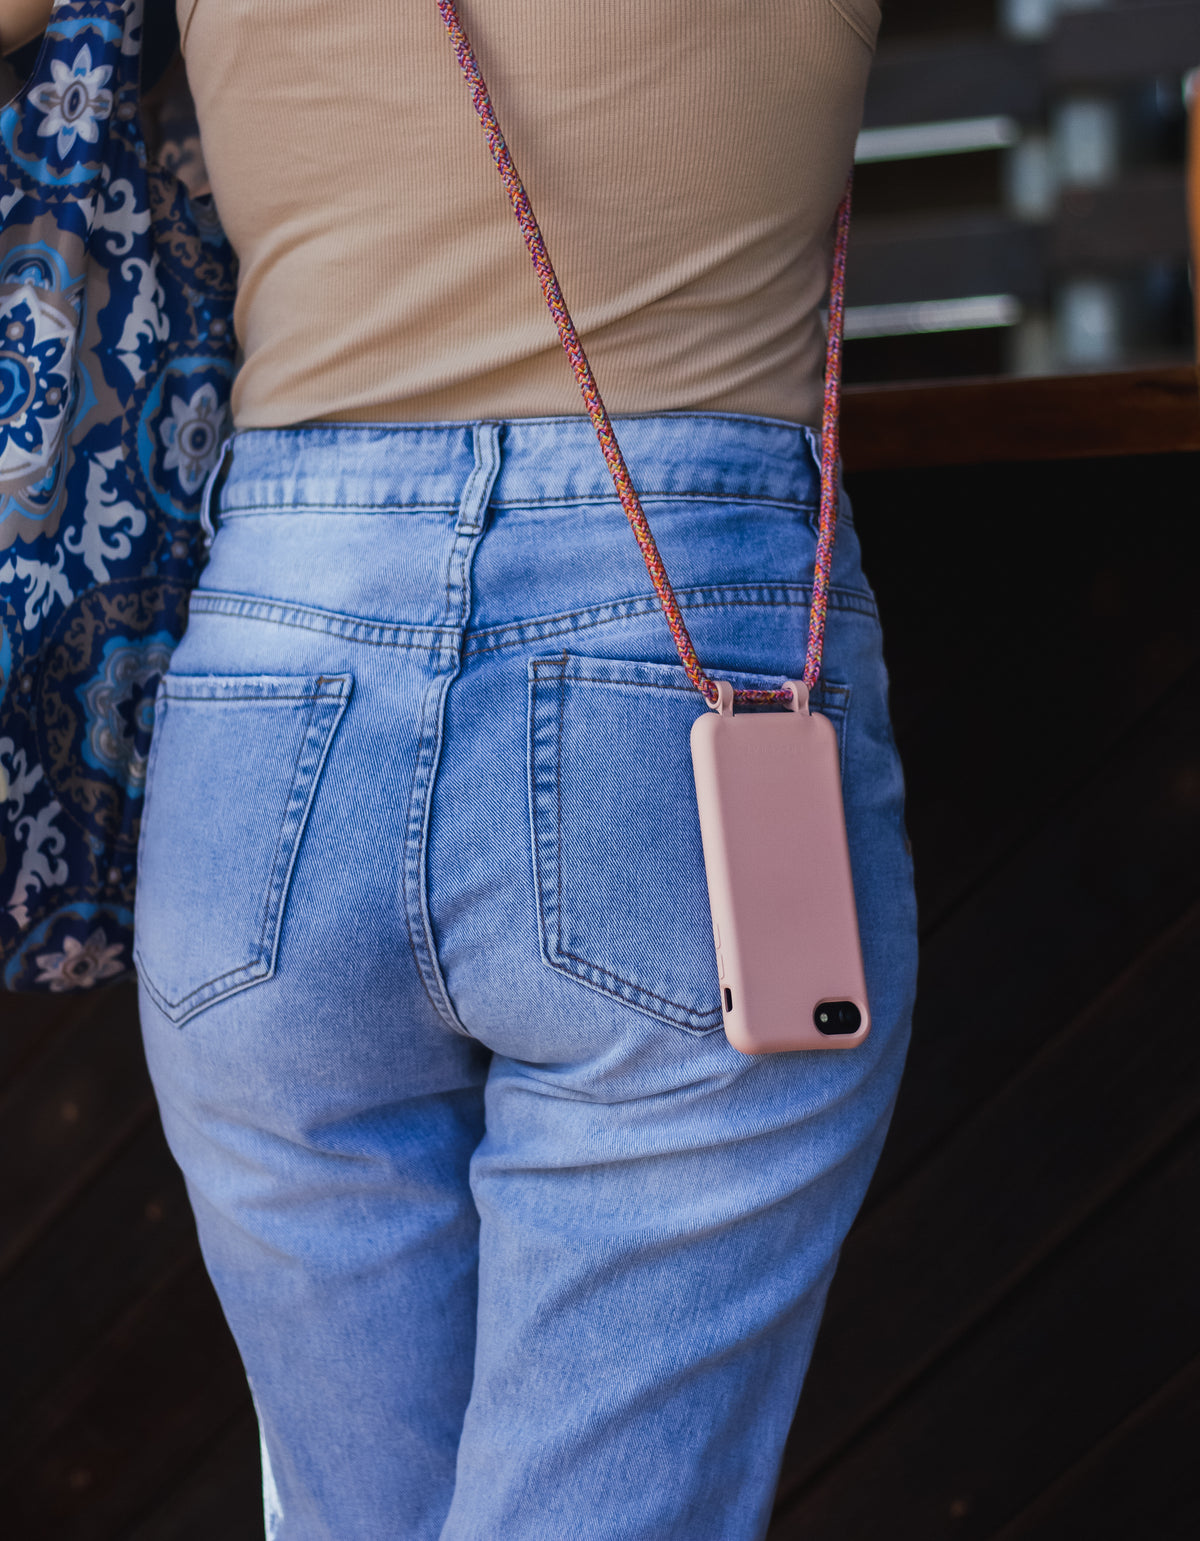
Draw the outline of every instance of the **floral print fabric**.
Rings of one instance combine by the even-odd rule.
[[[227,431],[234,355],[235,257],[209,203],[191,199],[174,174],[148,163],[138,113],[142,0],[58,0],[32,79],[0,113],[0,964],[6,988],[60,991],[86,988],[130,971],[134,875],[155,691],[186,621],[187,599],[201,560],[200,495]]]

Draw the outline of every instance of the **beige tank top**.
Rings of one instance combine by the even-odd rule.
[[[833,216],[850,166],[880,10],[874,0],[461,0],[459,9],[606,403],[612,413],[707,409],[819,423],[823,342],[819,312],[828,282]],[[217,207],[241,262],[235,322],[244,357],[232,395],[237,429],[334,420],[440,421],[582,413],[583,406],[434,0],[176,0],[183,48]]]

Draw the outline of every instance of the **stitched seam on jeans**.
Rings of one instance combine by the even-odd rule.
[[[563,860],[562,813],[562,742],[565,720],[565,707],[568,654],[564,651],[561,660],[559,677],[559,717],[556,744],[556,790],[557,806],[556,873],[557,898],[556,919],[556,953],[560,957],[569,959],[643,996],[670,1007],[687,1016],[700,1016],[709,1015],[648,990],[613,971],[602,967],[569,951],[561,943],[563,906],[562,893]],[[664,685],[653,687],[673,690],[680,687]],[[606,992],[620,996],[619,990]],[[570,675],[573,681],[580,676]]]
[[[287,814],[295,791],[297,774],[314,720],[316,705],[323,701],[344,707],[347,696],[344,682],[319,676],[318,692],[303,696],[230,697],[232,701],[257,700],[264,703],[282,700],[307,700],[309,707],[293,766],[291,781],[270,870],[270,877],[264,901],[264,912],[257,945],[258,957],[238,965],[193,987],[187,994],[173,1001],[154,986],[147,970],[143,970],[143,980],[152,995],[168,1015],[198,1004],[197,997],[203,995],[210,998],[220,993],[220,987],[239,976],[245,976],[246,982],[270,976],[270,965],[262,956],[284,829],[287,824]],[[214,702],[222,698],[175,696],[175,700]],[[333,692],[320,687],[337,682],[341,688]],[[302,825],[296,833],[297,844],[304,833]],[[140,948],[136,960],[141,959]],[[335,717],[340,721],[340,710]]]
[[[196,986],[178,1000],[174,1002],[154,985],[146,969],[142,969],[139,976],[142,982],[167,1015],[189,1011],[198,1004],[197,997],[203,995],[206,1000],[219,993],[220,987],[240,976],[244,976],[243,982],[251,982],[268,976],[270,970],[260,957],[252,962],[243,964],[201,984]],[[144,964],[144,958],[139,948],[135,960]]]
[[[413,503],[380,503],[376,501],[361,503],[341,499],[334,505],[325,502],[309,503],[289,500],[276,503],[254,504],[250,503],[220,508],[220,522],[224,523],[231,519],[288,515],[292,512],[317,512],[334,516],[348,512],[376,512],[384,514],[397,513],[403,514],[428,512],[456,514],[458,505],[454,502],[429,504]]]
[[[457,584],[460,594],[457,607],[458,623],[456,630],[460,632],[465,624],[464,607],[469,608],[469,596],[465,593],[467,556],[472,542],[483,526],[463,525],[464,510],[469,507],[477,487],[486,474],[480,454],[480,438],[478,425],[474,425],[472,432],[473,465],[464,487],[458,506],[454,535],[447,561],[444,603],[444,614],[448,619],[453,608],[452,589]]]
[[[630,986],[624,991],[583,975],[579,970],[570,968],[551,960],[550,966],[568,977],[629,1006],[639,1007],[669,1025],[691,1032],[709,1031],[719,1026],[722,1020],[719,1007],[712,1012],[702,1013],[669,1001],[663,1003],[679,1012],[694,1016],[698,1019],[696,1023],[682,1022],[640,1001],[637,997],[643,996],[653,1000],[663,1000],[639,986]],[[592,972],[606,972],[581,959]],[[561,955],[565,957],[572,957],[571,953]]]
[[[441,651],[446,645],[446,638],[439,641],[393,641],[370,637],[343,636],[342,640],[366,646],[393,647],[399,649],[408,649],[433,653]],[[274,625],[291,629],[300,629],[334,635],[334,628],[250,615],[239,617],[258,621],[262,624]],[[200,613],[222,613],[232,615],[232,612],[206,610]]]
[[[819,498],[801,500],[773,496],[752,491],[704,491],[689,489],[667,489],[647,490],[639,487],[638,496],[643,505],[655,506],[676,503],[702,503],[772,507],[807,515],[819,510]],[[612,512],[622,510],[620,502],[612,493],[599,490],[539,498],[530,496],[510,499],[493,499],[490,504],[494,510],[505,512],[546,509],[591,507]]]
[[[309,693],[293,694],[249,695],[195,695],[165,690],[164,699],[195,704],[209,704],[216,705],[254,703],[260,704],[281,701],[306,701],[311,702],[324,698],[319,695]]]
[[[318,513],[335,517],[342,514],[378,513],[382,515],[427,513],[458,514],[459,504],[443,504],[359,502],[339,499],[338,504],[297,502],[249,504],[220,508],[220,523],[259,517],[285,517],[292,513]],[[658,504],[684,501],[739,505],[758,505],[808,513],[820,507],[816,497],[801,499],[775,496],[750,490],[728,491],[711,491],[683,488],[662,490],[639,490],[638,495],[643,504]],[[514,511],[524,509],[595,507],[621,508],[619,499],[599,486],[593,491],[544,498],[526,497],[488,500],[493,510]]]
[[[209,591],[194,591],[189,606],[199,613],[221,614],[236,618],[259,620],[263,623],[344,636],[348,640],[370,645],[437,649],[458,636],[456,628],[403,623],[388,623],[281,601]],[[351,632],[372,632],[377,635],[346,635]],[[285,616],[311,618],[286,620]]]
[[[541,669],[557,670],[557,678],[564,684],[568,681],[590,683],[637,689],[650,688],[677,692],[685,695],[699,692],[690,684],[676,685],[669,682],[620,677],[593,676],[567,672],[567,662],[569,655],[564,652],[562,660],[533,660],[533,668],[536,676]],[[810,699],[831,705],[834,710],[845,711],[848,700],[850,687],[834,682],[816,687]],[[829,703],[828,696],[838,693],[847,699],[841,703]],[[782,676],[758,675],[754,677],[764,680]],[[745,673],[748,671],[726,671],[732,673]],[[721,671],[714,671],[720,678]],[[565,701],[565,689],[562,694]]]
[[[418,737],[405,821],[405,838],[402,856],[402,876],[405,922],[413,958],[427,998],[438,1017],[459,1037],[473,1037],[457,1014],[440,968],[424,901],[425,890],[424,847],[427,836],[428,805],[436,777],[436,767],[431,765],[426,784],[418,850],[415,858],[411,852],[414,799],[426,738],[425,727],[430,699],[439,693],[438,713],[444,712],[445,694],[457,673],[456,666],[443,686],[440,674],[430,683],[423,695]],[[414,931],[409,877],[410,863],[415,861],[413,887],[420,918],[422,937],[420,947]],[[434,997],[422,958],[421,946],[427,950],[429,972],[436,977],[444,996],[443,1002]],[[439,743],[436,750],[440,758],[441,748],[440,739],[444,729],[444,719],[438,726]]]
[[[350,690],[344,689],[335,696],[326,695],[320,703],[314,701],[305,727],[277,847],[276,861],[273,868],[266,915],[270,926],[264,926],[262,947],[269,977],[274,974],[285,908],[293,876],[327,759],[336,733],[349,703]],[[284,840],[283,832],[290,818],[293,822],[288,839]],[[317,704],[323,704],[322,713],[317,712]],[[293,811],[293,799],[299,800]]]
[[[310,705],[299,739],[299,744],[281,822],[269,871],[268,885],[265,897],[258,946],[260,958],[264,952],[277,880],[280,858],[293,800],[296,794],[300,769],[313,725],[316,703],[314,699]],[[298,841],[300,832],[298,827],[296,837]]]
[[[387,623],[276,601],[199,591],[192,595],[191,608],[197,613],[218,614],[333,635],[358,644],[437,652],[459,639],[456,628],[426,627],[402,623]],[[464,648],[462,657],[471,657],[615,623],[657,611],[661,606],[655,595],[644,595],[559,615],[510,622],[473,634],[477,638],[502,637],[502,641]],[[761,599],[738,597],[736,589],[708,587],[702,590],[682,591],[678,596],[682,609],[739,608],[806,608],[810,598],[808,589],[796,588],[797,598]],[[830,609],[875,618],[876,610],[869,597],[858,590],[834,589],[830,595]],[[734,597],[697,598],[699,594],[722,596],[732,593]],[[284,619],[285,615],[312,619]]]
[[[457,529],[447,559],[443,601],[443,612],[448,618],[452,608],[452,591],[456,562],[459,557],[460,549],[469,543],[472,537]],[[462,630],[461,618],[462,604],[461,598],[458,607],[460,618],[459,625],[453,629],[457,636]]]
[[[431,1006],[440,1017],[441,1011],[431,992],[425,971],[421,964],[421,957],[413,927],[409,887],[410,846],[414,799],[421,763],[421,754],[425,738],[425,726],[430,696],[439,682],[435,678],[423,693],[421,712],[406,812],[404,850],[402,854],[402,879],[404,890],[404,909],[406,926],[414,959],[422,985]]]
[[[630,688],[641,689],[648,688],[672,691],[684,694],[700,693],[691,685],[678,686],[663,682],[590,676],[579,674],[563,675],[564,680],[568,679],[572,682],[595,683],[622,688]],[[784,678],[783,674],[778,676],[754,676],[761,679]],[[843,693],[848,694],[848,687],[830,687],[830,689],[840,689]],[[810,699],[817,699],[818,693],[815,689]],[[714,671],[715,677],[721,677],[722,671]]]
[[[473,634],[478,638],[501,636],[507,639],[484,646],[465,646],[463,657],[471,657],[543,640],[564,632],[571,633],[615,623],[660,610],[662,606],[656,595],[643,595],[559,615],[511,622]],[[689,598],[689,591],[676,591],[681,610],[734,608],[807,608],[812,600],[807,587],[796,590],[802,598],[761,599],[745,598]],[[856,590],[834,589],[829,595],[829,610],[863,615],[871,619],[876,617],[876,608],[867,596]],[[691,595],[725,593],[729,590],[709,588],[691,591]]]
[[[567,670],[569,655],[565,652],[555,665],[546,660],[548,671],[557,668],[559,684],[559,706],[555,756],[557,832],[556,839],[556,956],[573,961],[631,991],[669,1007],[687,1016],[700,1017],[711,1015],[686,1006],[639,986],[617,974],[571,952],[562,945],[562,920],[563,910],[562,887],[563,864],[562,811],[562,740],[564,728]],[[628,999],[619,992],[589,980],[596,987],[620,999]],[[535,690],[534,703],[536,708],[536,687],[539,665],[534,662]],[[663,685],[652,687],[674,690],[680,687]]]
[[[199,994],[224,983],[234,977],[262,967],[264,961],[260,958],[239,965],[192,988],[188,994],[173,1002],[163,994],[160,998],[174,1009],[184,1006]],[[155,995],[160,995],[159,991],[154,991]]]
[[[580,964],[589,970],[613,981],[618,986],[624,986],[627,991],[660,1003],[684,1015],[702,1019],[712,1015],[712,1011],[705,1012],[698,1008],[691,1008],[669,998],[659,995],[643,986],[626,979],[622,976],[591,961],[560,947],[558,956]],[[620,989],[612,989],[601,985],[597,988],[606,989],[608,993],[627,999]]]
[[[781,578],[740,583],[714,583],[679,588],[674,591],[681,607],[709,606],[715,603],[779,605],[807,605],[811,598],[811,585]],[[581,607],[575,610],[502,623],[498,626],[482,629],[475,635],[486,636],[520,625],[548,623],[590,615],[619,605],[648,603],[654,606],[661,605],[656,594],[632,594],[624,598]],[[829,607],[874,614],[876,609],[872,594],[837,584],[828,593]],[[761,594],[780,593],[780,598],[755,598]]]
[[[306,677],[302,676],[230,675],[198,675],[181,672],[177,674],[165,673],[161,680],[161,692],[165,699],[202,704],[249,703],[270,704],[276,701],[342,699],[347,695],[348,676],[318,675],[311,689],[298,691],[251,688],[253,682],[271,679]],[[193,681],[198,687],[194,692],[184,688],[184,681]],[[234,690],[222,689],[232,682],[237,682]]]
[[[565,672],[562,676],[564,683],[568,677],[572,682],[595,683],[624,687],[660,689],[685,694],[700,694],[693,685],[676,685],[665,682],[644,680],[620,679],[573,674],[567,676]]]
[[[556,843],[556,870],[557,888],[556,933],[557,950],[561,953],[563,912],[562,899],[563,852],[562,843],[562,743],[565,714],[565,677],[568,655],[564,649],[561,660],[561,668],[559,676],[559,716],[556,746],[557,836]]]
[[[632,420],[648,420],[661,418],[691,422],[708,422],[714,420],[730,422],[743,427],[748,420],[761,428],[781,431],[789,436],[811,432],[803,425],[760,415],[690,409],[663,412],[612,413],[614,423]],[[500,419],[499,421],[522,425],[529,422],[544,423],[560,423],[563,415],[545,414],[537,417],[513,419]],[[574,414],[581,424],[587,421],[582,414]],[[403,427],[427,426],[402,424]],[[391,427],[389,423],[382,425],[367,425]],[[331,426],[343,426],[339,423]]]
[[[547,936],[548,928],[543,898],[541,843],[539,836],[539,809],[541,790],[536,751],[538,716],[537,692],[539,679],[536,670],[532,681],[529,714],[527,753],[530,768],[531,786],[531,831],[534,860],[535,895],[538,912],[540,938],[544,940]]]

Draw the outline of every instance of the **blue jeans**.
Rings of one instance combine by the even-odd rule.
[[[262,1425],[268,1537],[280,1541],[743,1541],[765,1531],[785,1440],[841,1244],[879,1157],[905,1054],[915,975],[915,906],[876,611],[843,499],[822,684],[813,703],[836,723],[874,1029],[859,1049],[743,1058],[724,1039],[688,743],[690,722],[707,708],[688,684],[587,419],[251,430],[235,438],[209,562],[159,699],[139,860],[137,951],[146,1048],[168,1138],[187,1179],[205,1258],[244,1361]],[[703,664],[738,685],[776,685],[803,667],[819,486],[814,434],[789,424],[726,413],[617,418],[616,428]]]

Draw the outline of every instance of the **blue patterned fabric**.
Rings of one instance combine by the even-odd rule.
[[[188,596],[203,557],[200,495],[227,431],[234,358],[235,258],[208,199],[191,199],[175,175],[148,162],[138,114],[142,0],[58,0],[33,76],[0,114],[0,967],[6,989],[62,991],[85,988],[132,971],[131,936],[136,853],[156,687],[185,625]]]

